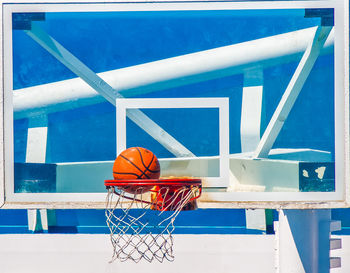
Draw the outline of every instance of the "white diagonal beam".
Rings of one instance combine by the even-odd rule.
[[[319,26],[316,31],[313,39],[310,43],[302,57],[302,58],[287,87],[270,121],[263,135],[255,152],[254,157],[259,158],[267,157],[269,152],[272,147],[290,112],[306,80],[310,73],[315,62],[318,57],[323,46],[332,28],[328,26]]]
[[[82,79],[108,101],[114,105],[115,105],[115,99],[123,97],[107,83],[78,59],[44,31],[39,26],[32,22],[32,29],[25,31],[28,35],[74,73]],[[127,116],[173,154],[178,157],[193,156],[195,155],[143,113],[137,109],[128,111]]]

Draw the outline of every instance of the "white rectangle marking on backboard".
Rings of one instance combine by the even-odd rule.
[[[219,177],[206,177],[203,181],[205,187],[227,187],[229,184],[229,102],[228,98],[163,98],[147,99],[141,98],[143,99],[117,99],[116,104],[117,114],[116,118],[117,126],[117,155],[121,153],[126,147],[126,122],[125,117],[127,109],[155,109],[200,108],[219,108],[219,156],[220,160],[219,164],[220,172]]]

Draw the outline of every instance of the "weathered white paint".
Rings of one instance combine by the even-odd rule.
[[[245,210],[246,224],[246,228],[249,229],[259,230],[266,231],[266,216],[265,209],[247,209]]]
[[[237,182],[234,186],[234,190],[240,192],[291,192],[299,192],[299,161],[285,160],[261,160],[247,159],[241,158],[243,159],[230,159],[230,170],[235,177]]]

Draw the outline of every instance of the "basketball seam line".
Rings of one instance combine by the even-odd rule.
[[[144,166],[145,167],[146,167],[148,171],[152,173],[157,173],[161,171],[159,169],[154,171],[149,169],[149,166],[154,162],[152,161],[156,158],[154,154],[153,155],[152,160],[151,161],[147,167],[145,165],[143,161],[143,158],[141,158],[142,163]]]
[[[115,174],[129,175],[133,175],[141,179],[142,178],[138,175],[134,173],[120,172],[112,172]]]
[[[158,173],[160,171],[158,167],[158,170],[154,171],[150,170],[149,168],[153,162],[153,160],[157,157],[153,154],[152,154],[153,156],[151,161],[148,165],[147,167],[145,164],[145,162],[143,162],[143,158],[141,152],[137,146],[136,149],[139,152],[141,160],[142,165],[151,173]]]
[[[139,170],[141,172],[143,171],[135,164],[130,160],[124,156],[123,155],[119,155],[126,160]]]
[[[142,179],[142,176],[144,173],[139,167],[127,158],[122,155],[119,155],[126,160],[139,170],[141,172],[141,176],[138,178]],[[144,175],[148,178],[149,178],[146,174]]]
[[[146,166],[143,160],[143,158],[140,150],[136,147],[137,150],[139,154],[141,159],[141,163],[142,163],[144,167],[148,169],[149,167],[152,163],[154,159],[154,153],[153,156],[148,166]]]
[[[144,175],[148,178],[151,178],[144,172],[148,171],[152,173],[157,173],[155,172],[154,172],[150,170],[149,171],[149,167],[152,163],[155,157],[154,153],[152,159],[150,162],[148,166],[146,166],[143,160],[143,158],[141,152],[137,146],[136,149],[138,152],[140,156],[141,162],[146,169],[145,169],[141,175],[141,178],[143,174]]]

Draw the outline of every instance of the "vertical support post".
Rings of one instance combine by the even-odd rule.
[[[27,146],[26,149],[26,163],[45,163],[47,159],[47,150],[48,128],[48,119],[47,115],[43,115],[30,118],[28,122]],[[27,215],[28,217],[28,229],[34,232],[35,231],[43,230],[47,231],[49,223],[48,222],[48,211],[45,209],[36,210],[38,209],[28,209]]]
[[[241,145],[241,152],[253,152],[257,147],[260,141],[261,134],[262,122],[265,116],[264,107],[263,80],[263,69],[260,67],[245,70],[244,77],[244,82],[242,98],[241,119],[240,127]],[[266,211],[263,209],[246,209],[246,228],[249,229],[266,230]]]
[[[46,209],[28,209],[27,211],[28,225],[28,229],[33,232],[42,230],[44,231],[48,231],[50,216],[54,216],[55,215]]]
[[[324,209],[320,210],[314,209],[312,210],[279,210],[279,222],[275,225],[276,239],[276,272],[281,273],[329,273],[331,265],[330,262],[330,234],[332,230],[331,209]]]
[[[42,116],[38,116],[29,118],[28,127],[27,142],[26,153],[26,160],[25,158],[26,163],[45,163],[46,161],[47,140],[48,132],[48,123],[47,114]]]
[[[241,150],[244,154],[244,152],[250,152],[254,151],[257,147],[260,141],[260,137],[262,117],[264,116],[263,109],[263,70],[259,68],[249,70],[245,71],[244,76],[244,82],[242,98],[241,119],[240,127],[241,145]]]

